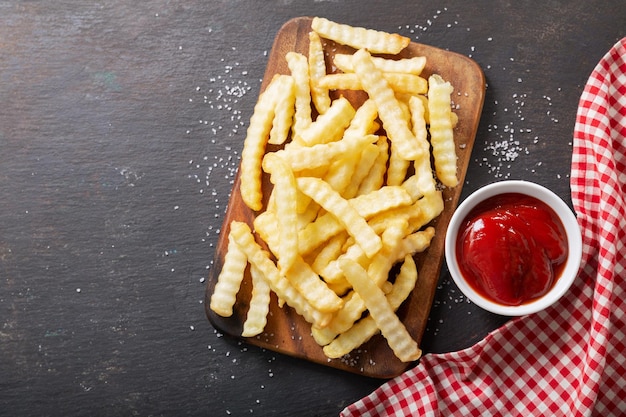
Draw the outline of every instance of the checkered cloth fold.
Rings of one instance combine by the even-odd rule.
[[[341,416],[500,416],[595,416],[626,415],[626,122],[626,37],[613,47],[595,67],[581,96],[574,132],[573,152],[571,168],[571,193],[573,206],[583,233],[583,258],[579,275],[568,293],[556,304],[541,312],[511,320],[468,349],[450,353],[425,355],[417,366],[383,385],[371,394],[346,408]]]

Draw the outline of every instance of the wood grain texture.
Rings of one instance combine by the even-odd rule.
[[[452,98],[460,121],[454,130],[457,147],[459,183],[457,187],[444,189],[445,211],[432,223],[436,230],[436,235],[427,251],[416,256],[419,278],[415,289],[399,310],[398,315],[412,335],[419,343],[425,329],[443,260],[445,232],[452,214],[459,200],[480,118],[485,92],[485,79],[482,71],[474,61],[462,55],[417,43],[411,43],[398,57],[427,56],[427,64],[422,75],[426,77],[435,72],[452,83],[455,89]],[[289,355],[336,368],[377,378],[389,378],[400,374],[412,364],[402,362],[395,357],[382,336],[377,335],[358,350],[341,359],[328,360],[310,334],[310,325],[290,308],[279,308],[274,297],[267,326],[264,333],[257,337],[245,339],[248,343]],[[228,318],[221,317],[209,310],[209,301],[222,266],[228,242],[229,223],[234,220],[244,221],[251,225],[256,214],[243,203],[239,190],[240,180],[237,176],[222,228],[213,266],[209,274],[205,303],[207,316],[214,326],[227,334],[237,337],[241,334],[251,293],[251,279],[247,271],[232,316]],[[289,50],[307,54],[311,19],[306,16],[289,20],[277,34],[269,58],[261,89],[265,89],[274,74],[290,74],[284,57]],[[334,53],[351,52],[350,48],[325,40],[325,51],[331,58]],[[268,177],[263,177],[264,196],[268,197],[271,186]],[[362,96],[354,95],[351,99],[362,100]]]

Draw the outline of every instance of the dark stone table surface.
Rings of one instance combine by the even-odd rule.
[[[176,0],[87,2],[86,1],[0,1],[0,416],[232,416],[251,415],[331,416],[385,382],[324,367],[255,347],[220,334],[208,323],[203,305],[206,282],[245,136],[274,36],[285,22],[296,16],[322,16],[345,23],[400,33],[413,40],[470,56],[482,67],[487,80],[486,100],[462,197],[490,181],[522,178],[544,184],[570,203],[569,178],[573,129],[579,96],[595,64],[626,32],[626,9],[620,1],[579,0],[571,1],[466,1],[282,0],[182,1]],[[422,346],[425,352],[444,352],[468,347],[508,320],[479,310],[461,295],[443,268]]]

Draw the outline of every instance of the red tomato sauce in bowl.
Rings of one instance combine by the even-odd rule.
[[[546,204],[532,196],[516,193],[506,193],[493,196],[480,203],[470,211],[461,223],[458,233],[455,249],[460,271],[468,283],[477,293],[498,303],[509,306],[518,306],[532,301],[549,292],[561,274],[568,258],[568,244],[566,231],[557,214]]]

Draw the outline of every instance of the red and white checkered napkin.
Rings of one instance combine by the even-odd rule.
[[[571,178],[572,201],[583,233],[583,260],[579,276],[570,290],[558,303],[541,312],[512,320],[472,347],[458,352],[425,355],[417,367],[386,383],[371,394],[348,407],[342,412],[342,416],[414,415],[419,416],[491,416],[495,415],[552,416],[589,416],[626,415],[626,37],[611,49],[593,71],[581,97],[575,126]]]

